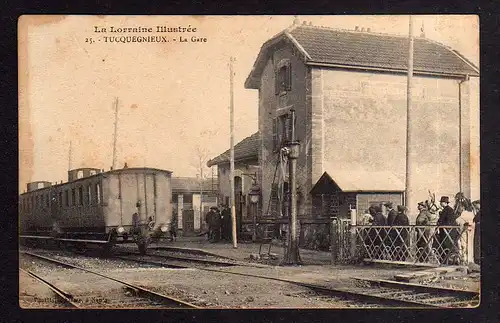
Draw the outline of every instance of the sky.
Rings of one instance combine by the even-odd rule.
[[[196,176],[199,170],[196,166],[200,148],[211,159],[229,148],[230,123],[229,58],[234,56],[234,110],[235,144],[257,131],[258,91],[244,88],[244,83],[263,43],[292,24],[294,16],[22,16],[19,21],[19,118],[20,190],[24,191],[27,182],[43,180],[54,182],[67,181],[67,168],[94,167],[108,170],[112,164],[114,121],[114,101],[118,97],[117,167],[122,167],[125,162],[131,167],[154,167],[173,171],[173,176]],[[453,47],[479,67],[479,21],[477,16],[436,16],[414,16],[414,33],[417,38],[423,25],[425,37]],[[94,32],[95,27],[150,27],[158,26],[173,27],[181,26],[197,28],[196,32],[182,36],[206,38],[208,42],[130,43],[104,43],[103,36],[123,36],[124,34]],[[299,16],[298,19],[320,26],[353,30],[357,27],[371,28],[371,32],[408,35],[408,16]],[[477,79],[473,79],[471,91],[472,128],[473,138],[478,131],[479,96]],[[180,34],[162,34],[173,39]],[[479,142],[477,137],[473,143],[478,146]],[[70,140],[72,148],[69,158]]]

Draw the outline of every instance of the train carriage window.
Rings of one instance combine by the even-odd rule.
[[[96,189],[96,196],[97,204],[99,205],[101,202],[101,198],[100,185],[98,182],[95,187]]]
[[[96,171],[94,170],[90,170],[90,174],[91,176],[96,174]]]
[[[83,206],[83,188],[81,185],[78,189],[79,201],[79,205],[82,206]]]
[[[87,190],[87,197],[88,205],[91,205],[92,204],[92,200],[91,187],[92,186],[88,185]]]
[[[69,202],[69,190],[65,190],[64,194],[65,204],[66,207],[69,207],[70,203]]]
[[[80,169],[77,173],[77,179],[83,178],[83,171],[81,170]]]
[[[71,204],[72,206],[76,205],[76,192],[75,188],[72,188],[71,193]]]
[[[50,204],[50,197],[49,193],[47,193],[46,198],[46,208],[49,208]]]
[[[59,191],[58,198],[58,203],[61,208],[63,204],[62,190],[60,193]]]

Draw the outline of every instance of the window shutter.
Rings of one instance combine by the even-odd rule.
[[[289,62],[286,66],[286,79],[285,83],[286,85],[286,89],[287,91],[291,91],[292,77],[291,69],[291,65]]]

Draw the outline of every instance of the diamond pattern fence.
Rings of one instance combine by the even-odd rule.
[[[351,259],[356,258],[362,258],[366,261],[377,261],[401,263],[442,265],[458,265],[465,264],[467,259],[468,234],[467,229],[459,226],[416,226],[350,226],[350,231],[353,232],[356,245],[354,249],[351,247]]]

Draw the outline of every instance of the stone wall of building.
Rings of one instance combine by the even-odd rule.
[[[347,172],[359,169],[370,172],[391,170],[404,184],[405,178],[406,111],[406,75],[360,72],[315,67],[312,71],[312,122],[313,126],[312,139],[312,178],[313,182],[320,177],[326,162],[340,172]],[[415,203],[411,207],[411,215],[415,213],[417,201],[428,199],[428,189],[439,195],[452,196],[460,190],[460,163],[462,166],[462,191],[470,197],[470,175],[468,171],[470,156],[470,136],[469,125],[470,113],[468,80],[461,85],[461,116],[459,112],[459,86],[457,80],[433,77],[422,77],[414,76],[412,116],[413,163],[412,176],[415,189],[412,199]],[[459,133],[459,116],[461,120],[463,132]],[[462,142],[461,155],[459,147],[459,138],[460,134]]]
[[[289,113],[290,109],[294,108],[296,112],[296,137],[301,143],[299,157],[297,161],[297,181],[298,191],[303,197],[298,205],[298,214],[304,214],[308,212],[307,206],[310,198],[309,193],[311,186],[308,176],[308,161],[309,143],[307,139],[308,116],[306,101],[308,70],[297,52],[286,42],[277,45],[277,49],[267,63],[261,78],[261,85],[259,91],[259,128],[262,138],[262,142],[259,155],[261,164],[262,178],[263,212],[266,213],[271,195],[271,189],[274,179],[276,183],[275,172],[279,153],[273,149],[273,118]],[[292,74],[291,91],[281,94],[275,94],[275,69],[282,59],[290,59]],[[271,213],[278,210],[270,210]]]

